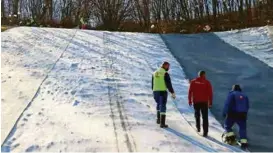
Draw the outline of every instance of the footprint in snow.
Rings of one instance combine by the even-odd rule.
[[[75,101],[73,105],[73,106],[77,106],[80,102],[76,100]]]
[[[54,144],[54,142],[50,142],[47,146],[46,148],[48,149],[52,147]]]
[[[74,90],[73,89],[70,93],[73,95],[75,95],[76,91]]]
[[[79,63],[72,63],[70,67],[73,68],[77,68]]]
[[[23,121],[28,121],[28,119],[24,118]]]
[[[18,143],[12,146],[12,150],[18,147],[19,146],[21,145]]]
[[[27,152],[32,152],[41,148],[37,145],[33,145],[29,147],[24,151]]]
[[[44,84],[47,85],[51,84],[51,81],[48,81]]]
[[[158,150],[160,149],[156,147],[152,147],[152,150],[160,151]]]

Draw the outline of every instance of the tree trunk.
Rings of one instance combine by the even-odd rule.
[[[213,20],[215,28],[216,30],[218,27],[217,23],[218,25],[217,20],[217,0],[212,0],[213,16]]]
[[[16,13],[16,16],[18,12],[19,0],[13,0],[13,14],[11,15],[15,15]]]
[[[5,11],[5,0],[1,0],[1,18],[5,19],[6,18]]]

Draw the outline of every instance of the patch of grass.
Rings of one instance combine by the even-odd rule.
[[[11,28],[12,27],[1,25],[1,32],[5,31]]]

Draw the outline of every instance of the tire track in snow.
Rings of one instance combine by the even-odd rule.
[[[108,95],[109,100],[110,112],[111,112],[110,117],[112,119],[112,123],[114,128],[115,139],[116,143],[116,148],[119,153],[120,151],[118,143],[117,128],[114,117],[114,114],[112,101],[111,94],[111,90],[109,81],[107,81],[107,85]],[[104,32],[103,33],[103,47],[102,45],[103,51],[103,56],[104,54],[103,58],[107,59],[107,55],[111,52],[108,51],[108,53],[106,48],[105,50],[105,46],[107,46],[107,38]],[[106,74],[106,79],[109,80],[109,76],[107,68],[107,63],[106,62],[101,64],[102,65],[104,65],[106,69],[105,76]],[[101,61],[102,63],[102,60]]]
[[[111,77],[114,78],[115,76],[115,69],[113,68],[113,64],[115,64],[113,54],[113,50],[112,52],[111,50],[106,53],[105,54],[106,60],[107,58],[109,62],[110,60],[110,64],[107,65],[106,68],[107,69],[109,65],[110,69],[110,70],[113,74],[114,75],[110,76],[107,70],[106,73],[108,84],[108,93],[111,111],[111,117],[113,121],[114,124],[115,120],[113,112],[113,108],[112,106],[113,104],[111,98],[112,94],[111,93],[111,85],[110,81],[113,80],[115,88],[116,91],[115,91],[114,95],[116,99],[116,103],[118,111],[120,122],[121,120],[121,126],[125,134],[124,133],[125,141],[126,145],[129,152],[133,152],[135,150],[136,152],[136,145],[134,140],[131,136],[132,140],[130,141],[129,134],[127,127],[129,125],[127,116],[126,115],[124,112],[125,112],[124,106],[119,99],[122,98],[119,93],[119,89],[118,84],[114,79],[111,79]],[[110,33],[104,32],[103,35],[103,49],[107,46],[110,40]],[[116,128],[114,125],[115,133],[116,134],[117,134]],[[116,140],[118,136],[116,135]],[[131,141],[133,141],[133,144],[132,143]],[[134,148],[133,150],[133,146],[134,145]],[[118,144],[118,141],[117,142]]]
[[[69,46],[69,45],[75,36],[76,36],[77,30],[75,30],[75,31],[65,48],[59,57],[55,62],[52,67],[47,73],[45,77],[40,84],[33,97],[29,103],[27,105],[20,115],[17,119],[15,123],[10,131],[8,135],[3,142],[1,146],[1,151],[3,147],[4,149],[5,147],[6,141],[10,138],[11,138],[14,133],[15,133],[18,122],[20,121],[23,116],[24,112],[28,110],[28,109],[31,105],[38,95],[40,91],[41,87],[48,77],[50,73],[55,67],[58,62],[63,56],[63,55],[66,51]],[[45,39],[45,36],[44,37]]]

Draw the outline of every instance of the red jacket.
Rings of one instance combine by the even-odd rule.
[[[86,24],[82,24],[81,29],[87,29],[87,25]]]
[[[188,101],[191,106],[192,103],[207,102],[208,102],[209,106],[213,105],[212,104],[213,95],[212,88],[212,87],[209,81],[204,77],[199,77],[191,81],[188,94]]]

